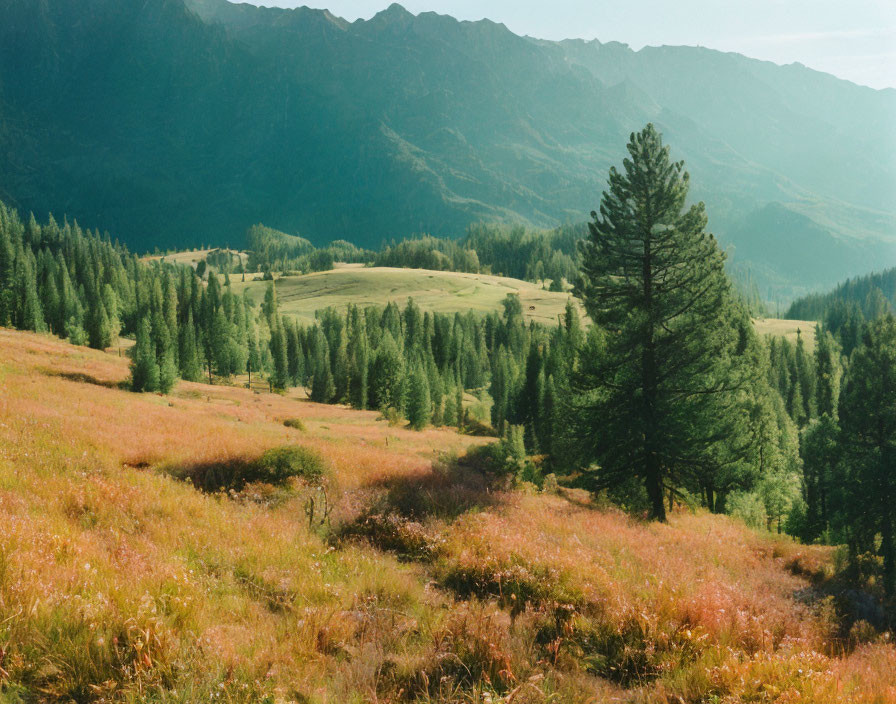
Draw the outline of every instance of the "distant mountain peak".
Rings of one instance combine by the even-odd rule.
[[[369,21],[373,21],[378,19],[392,21],[404,21],[413,20],[415,15],[398,3],[392,3],[385,9],[375,14],[373,18]]]

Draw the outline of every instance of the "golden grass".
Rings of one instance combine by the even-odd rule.
[[[383,306],[392,301],[403,307],[410,296],[424,310],[450,314],[471,311],[478,314],[502,311],[502,302],[509,292],[519,294],[525,319],[546,324],[556,324],[570,297],[568,293],[550,292],[535,283],[493,275],[400,268],[344,266],[329,271],[279,278],[276,284],[281,313],[295,317],[304,323],[314,322],[316,311],[331,307],[343,310],[351,303],[360,306]],[[255,301],[263,300],[267,282],[258,280],[248,281],[242,283],[238,277],[230,277],[234,291],[240,293],[246,288]]]
[[[407,701],[496,702],[896,702],[896,650],[882,638],[839,658],[825,610],[794,597],[810,585],[802,574],[830,569],[830,551],[757,534],[728,518],[676,512],[668,525],[644,525],[613,510],[595,510],[580,493],[558,496],[494,490],[471,470],[455,471],[435,458],[482,441],[435,428],[419,433],[389,426],[375,414],[236,388],[180,382],[171,397],[133,394],[117,387],[127,377],[127,361],[37,335],[0,331],[0,701],[317,702]],[[330,463],[335,485],[334,532],[307,523],[301,486],[276,503],[201,493],[161,469],[257,457],[269,448],[297,443],[316,450]],[[378,511],[391,516],[369,532],[345,530]],[[287,419],[300,419],[303,431],[283,425]],[[408,544],[423,548],[403,555]]]
[[[768,318],[754,319],[754,327],[759,335],[770,335],[787,339],[792,344],[796,344],[799,333],[808,352],[813,352],[815,347],[815,335],[817,322],[813,321],[804,321]]]

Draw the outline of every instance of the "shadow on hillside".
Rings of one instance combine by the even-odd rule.
[[[222,491],[239,490],[243,488],[245,484],[254,479],[253,462],[245,458],[238,457],[215,461],[197,462],[183,465],[164,467],[163,472],[177,479],[190,482],[195,489],[207,493],[214,493]]]
[[[506,495],[502,490],[507,479],[478,467],[476,459],[469,457],[437,462],[428,474],[410,478],[405,477],[384,479],[371,486],[377,497],[356,519],[342,525],[334,535],[335,541],[361,539],[379,549],[391,552],[403,560],[430,561],[437,555],[442,541],[437,521],[449,521],[469,511],[491,507],[502,503]]]
[[[44,368],[40,370],[45,376],[60,378],[77,383],[84,383],[111,389],[124,389],[128,388],[127,382],[107,380],[103,380],[89,374],[78,372],[70,372]]]
[[[866,572],[868,565],[851,564],[832,573],[803,563],[800,554],[784,564],[791,573],[809,580],[810,586],[800,589],[793,593],[794,599],[820,612],[824,611],[832,627],[831,644],[835,651],[850,652],[863,643],[875,640],[884,634],[896,631],[896,601],[885,598],[880,583],[880,576],[873,570]]]
[[[416,477],[391,477],[378,482],[372,487],[385,490],[373,508],[381,512],[394,513],[411,520],[434,518],[446,520],[453,519],[470,510],[485,508],[499,504],[503,499],[503,491],[507,478],[483,468],[477,456],[468,455],[460,458],[442,459],[434,463],[429,473]]]

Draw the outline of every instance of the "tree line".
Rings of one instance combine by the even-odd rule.
[[[246,238],[249,251],[248,270],[258,272],[293,272],[304,273],[331,270],[336,262],[368,262],[372,260],[373,253],[360,249],[353,244],[343,240],[337,240],[324,247],[316,247],[308,240],[299,236],[287,234],[259,224],[249,228]]]
[[[535,230],[520,225],[512,226],[480,223],[470,225],[464,237],[455,239],[423,235],[386,243],[377,251],[363,250],[348,242],[335,241],[324,247],[316,247],[308,240],[299,236],[287,234],[262,225],[252,226],[247,233],[247,246],[250,252],[247,270],[254,272],[305,272],[331,270],[335,262],[363,263],[373,266],[424,269],[470,273],[494,274],[536,282],[551,282],[554,290],[561,291],[563,281],[572,282],[578,270],[577,242],[584,234],[585,227],[568,225],[549,230]],[[220,263],[209,261],[210,265]]]

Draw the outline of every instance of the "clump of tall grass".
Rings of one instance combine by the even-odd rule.
[[[289,428],[304,432],[306,429],[304,422],[300,418],[292,417],[293,418],[288,418],[283,421],[283,425]]]

